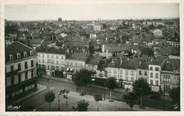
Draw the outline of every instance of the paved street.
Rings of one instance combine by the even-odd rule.
[[[84,99],[85,100],[89,102],[89,105],[88,110],[91,111],[96,111],[97,107],[97,103],[95,101],[93,96],[88,94],[89,95],[82,96],[77,92],[76,91],[76,86],[71,82],[65,82],[54,80],[50,80],[49,84],[47,79],[40,79],[38,82],[39,84],[47,86],[47,87],[50,86],[50,90],[51,88],[54,92],[56,96],[55,100],[51,103],[51,111],[58,111],[58,96],[57,94],[61,88],[70,89],[70,93],[68,95],[68,104],[66,104],[66,99],[63,98],[63,96],[59,96],[60,102],[60,111],[72,111],[72,107],[75,106],[76,106],[77,102]],[[24,106],[32,106],[39,111],[47,111],[49,110],[49,106],[48,103],[44,101],[44,96],[45,94],[48,90],[48,88],[40,92],[36,95],[33,96],[26,100],[23,100],[20,104]],[[130,110],[129,106],[126,103],[114,100],[113,102],[109,102],[109,99],[104,99],[106,100],[101,101],[98,103],[100,112],[101,111],[125,111]],[[103,89],[97,89],[93,87],[87,90],[91,92],[87,92],[91,94],[98,93],[102,93],[103,91]],[[139,106],[135,105],[134,110],[156,110],[158,109],[147,108],[147,107],[144,109],[140,109]],[[120,93],[113,92],[113,95],[114,97],[118,95]],[[106,91],[106,96],[108,96],[107,93]]]

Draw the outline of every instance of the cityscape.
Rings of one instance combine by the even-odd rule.
[[[56,15],[57,19],[36,19],[34,14],[36,10],[29,8],[22,13],[15,9],[22,6],[10,7],[5,8],[5,84],[5,111],[9,112],[14,111],[66,111],[155,111],[180,111],[180,21],[179,16],[173,16],[164,17],[167,13],[160,14],[160,17],[150,18],[144,14],[138,18],[122,17],[113,18],[109,17],[96,16],[95,19],[76,19],[69,19]],[[22,18],[19,20],[8,17],[14,17],[13,12],[17,11],[15,16]],[[131,11],[137,13],[128,16],[140,15],[136,9]],[[24,14],[25,18],[33,16],[34,19],[28,20],[24,19]],[[85,17],[96,15],[89,12]],[[49,13],[43,10],[45,15],[49,17]],[[42,13],[38,8],[38,13]],[[113,14],[109,11],[109,16]],[[173,6],[179,7],[174,3]],[[32,14],[27,11],[31,10]],[[145,16],[147,18],[141,18]],[[89,10],[85,7],[87,11]]]

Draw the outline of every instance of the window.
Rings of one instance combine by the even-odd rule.
[[[127,75],[125,80],[127,80],[128,82],[128,78]]]
[[[20,84],[21,81],[21,74],[18,74],[18,78]]]
[[[14,60],[13,59],[13,55],[10,54],[9,57],[10,61]]]
[[[25,76],[21,76],[21,82],[25,81]]]
[[[156,82],[156,86],[160,85],[159,84],[158,80],[156,81],[154,82]]]
[[[159,71],[159,67],[155,67],[155,70],[158,71]]]
[[[114,74],[117,74],[117,72],[118,71],[114,70]]]
[[[153,67],[151,65],[150,70],[153,70]]]
[[[33,51],[30,51],[30,55],[33,55]]]
[[[159,78],[159,74],[157,72],[156,74],[156,78],[158,79]]]
[[[123,70],[120,70],[120,74],[123,74]]]
[[[27,52],[24,52],[24,57],[27,57]]]
[[[153,85],[153,80],[150,80],[150,84]]]
[[[134,71],[131,71],[131,75],[133,76],[134,75]]]
[[[18,67],[19,72],[21,69],[21,64],[19,62]]]
[[[139,75],[142,75],[142,73],[143,72],[139,71]]]
[[[147,76],[147,72],[145,70],[144,75]]]
[[[150,76],[150,78],[153,78],[153,73],[151,71]]]
[[[134,81],[134,79],[135,78],[131,77],[131,81]]]
[[[125,75],[128,75],[128,70],[126,70],[125,73]]]
[[[29,79],[28,78],[28,72],[26,70],[25,75],[25,80]]]
[[[18,76],[14,76],[14,84],[18,84],[19,82],[19,77]]]
[[[12,66],[11,64],[11,72],[13,72],[14,68],[13,64]]]
[[[31,78],[35,77],[34,76],[33,73],[33,69],[31,72]]]
[[[32,59],[31,61],[31,67],[35,66],[34,65],[34,61]]]
[[[59,70],[59,66],[56,66],[56,70]]]
[[[26,61],[25,63],[25,69],[29,68],[28,67],[28,65]]]
[[[17,59],[18,59],[22,58],[20,57],[20,53],[17,53]]]
[[[6,79],[6,84],[7,88],[9,86],[11,86],[11,79],[12,78],[8,77]]]

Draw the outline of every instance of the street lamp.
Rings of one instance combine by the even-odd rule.
[[[61,95],[61,91],[59,92],[58,93],[58,112],[60,109],[60,100],[59,96]]]

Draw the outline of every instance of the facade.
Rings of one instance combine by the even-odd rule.
[[[133,69],[116,68],[114,68],[116,67],[107,67],[106,69],[107,73],[107,77],[115,77],[119,83],[120,85],[120,87],[124,87],[126,89],[133,90],[133,86],[132,85],[135,80],[137,80],[137,76],[136,75],[137,71]]]
[[[46,69],[47,73],[52,73],[47,75],[50,75],[55,76],[55,72],[56,70],[59,71],[65,70],[65,65],[66,57],[64,51],[57,49],[52,48],[50,49],[46,49],[48,50],[42,49],[37,50],[37,55],[38,65],[41,69],[42,68]]]
[[[171,41],[167,41],[166,43],[171,46],[174,47],[179,48],[180,46],[180,42]]]
[[[174,88],[179,87],[180,83],[180,73],[179,72],[165,71],[161,71],[161,87],[162,91],[165,95],[169,95],[170,90]]]
[[[152,89],[152,91],[159,92],[160,90],[160,84],[161,86],[160,79],[161,81],[160,75],[161,67],[158,65],[149,65],[149,69],[148,73],[149,77],[148,78],[148,82],[150,85]]]
[[[166,95],[168,95],[170,90],[172,89],[180,86],[180,59],[179,59],[176,57],[170,57],[163,63],[162,67],[161,76],[161,86],[162,92]]]
[[[7,104],[11,104],[13,100],[18,98],[22,95],[36,88],[37,88],[37,82],[36,84],[37,76],[36,59],[36,55],[32,48],[29,47],[19,42],[14,42],[10,45],[6,46],[6,64],[5,68],[6,72],[5,76],[6,94],[6,98]]]
[[[132,85],[135,80],[137,80],[137,74],[136,65],[135,65],[133,60],[125,59],[127,58],[123,57],[119,59],[116,59],[112,60],[110,64],[108,65],[106,69],[107,75],[107,77],[114,77],[118,80],[117,81],[120,85],[120,87],[122,87],[126,89],[133,90],[133,86]]]
[[[148,69],[143,69],[139,68],[138,70],[137,68],[137,79],[142,78],[147,80],[147,82],[149,82],[148,79],[149,76],[148,75],[149,72]]]
[[[75,72],[80,70],[84,68],[85,68],[85,61],[74,59],[66,59],[66,65],[65,63],[66,68],[70,68],[69,69],[74,71]]]

